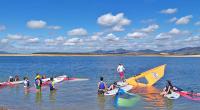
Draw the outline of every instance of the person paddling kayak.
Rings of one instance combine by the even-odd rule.
[[[51,81],[49,85],[50,89],[50,91],[56,90],[55,87],[55,82],[52,76],[50,79],[50,81]]]
[[[121,64],[119,64],[117,68],[117,72],[119,73],[121,81],[122,80],[124,80],[124,73],[125,69],[123,65]]]
[[[161,95],[166,96],[164,95],[170,94],[175,91],[179,91],[177,90],[179,89],[172,85],[172,84],[170,80],[167,80],[167,84],[165,88],[164,88],[160,94]]]
[[[100,82],[98,84],[98,94],[104,94],[105,91],[106,93],[107,87],[107,86],[105,82],[103,82],[103,77],[100,77]]]

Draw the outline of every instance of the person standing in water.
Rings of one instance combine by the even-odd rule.
[[[40,77],[36,77],[35,84],[36,89],[37,91],[41,91],[41,85],[42,85]]]
[[[123,65],[121,64],[119,64],[117,68],[117,72],[119,73],[121,81],[122,80],[124,80],[124,73],[125,69]]]
[[[50,91],[56,90],[55,87],[55,82],[52,76],[50,79],[50,81],[51,81],[49,85],[50,89]]]
[[[100,77],[100,82],[98,84],[98,94],[104,94],[105,91],[106,93],[107,87],[107,86],[105,82],[103,82],[103,77]]]
[[[29,88],[30,86],[30,80],[29,82],[28,77],[24,77],[24,88]]]

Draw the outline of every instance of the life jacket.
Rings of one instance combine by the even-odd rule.
[[[102,80],[99,85],[99,89],[105,89],[105,84]]]
[[[24,83],[24,87],[29,87],[30,85],[30,84],[29,80],[25,80]]]
[[[55,82],[53,81],[49,84],[50,90],[54,90],[55,89],[54,86]]]
[[[35,85],[38,86],[40,86],[41,84],[41,83],[40,79],[36,79],[35,81]],[[40,85],[39,84],[40,81]]]

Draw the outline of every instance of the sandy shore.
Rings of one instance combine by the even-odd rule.
[[[146,57],[144,56],[149,57],[153,56],[152,57],[154,56],[157,57],[200,57],[200,55],[161,55],[155,54],[141,55],[127,54],[0,54],[0,56],[142,56]]]

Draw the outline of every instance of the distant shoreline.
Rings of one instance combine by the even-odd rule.
[[[12,56],[10,57],[15,56],[142,56],[146,57],[144,56],[149,57],[147,56],[152,57],[150,56],[154,57],[152,56],[159,57],[200,57],[200,55],[167,55],[153,54],[138,55],[134,54],[0,54],[0,56]]]

